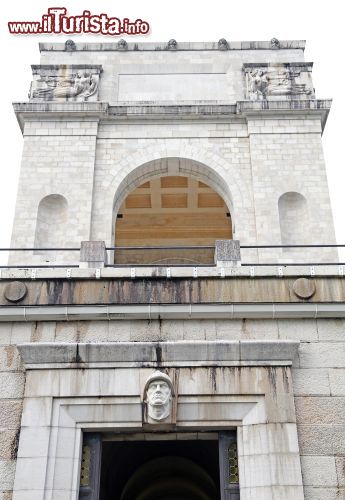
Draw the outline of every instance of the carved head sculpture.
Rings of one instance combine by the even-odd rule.
[[[221,50],[228,50],[229,46],[227,40],[225,38],[221,38],[218,42],[218,49]]]
[[[70,39],[68,39],[65,43],[65,50],[68,51],[75,51],[76,49],[76,45],[74,41]]]
[[[279,49],[280,47],[280,43],[278,39],[276,38],[272,38],[270,42],[272,50],[273,49]]]
[[[177,48],[177,41],[174,39],[170,39],[167,45],[168,50],[176,50]]]
[[[144,390],[144,401],[146,402],[148,415],[151,419],[158,421],[166,419],[171,414],[171,402],[174,395],[174,390],[172,382],[168,375],[160,371],[156,371],[151,375],[150,375],[146,382]]]
[[[124,39],[120,39],[117,44],[118,51],[119,50],[126,50],[128,49],[128,45],[126,41]]]

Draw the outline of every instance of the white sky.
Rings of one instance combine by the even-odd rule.
[[[30,2],[11,0],[2,3],[0,38],[2,53],[2,75],[0,79],[1,111],[1,145],[2,159],[0,171],[0,247],[8,247],[10,242],[22,147],[22,136],[12,109],[12,101],[26,101],[31,79],[31,64],[39,64],[38,42],[47,41],[64,41],[69,37],[65,35],[21,36],[8,34],[7,21],[39,20],[49,7],[67,7],[69,15],[79,15],[85,8],[96,14],[103,12],[119,18],[127,17],[134,20],[140,18],[149,22],[151,27],[150,33],[144,37],[124,37],[129,41],[168,41],[171,37],[179,41],[216,41],[223,37],[229,40],[269,40],[273,37],[280,39],[307,39],[305,60],[314,62],[313,81],[317,98],[333,98],[333,104],[323,137],[324,147],[331,199],[338,243],[345,243],[345,225],[343,219],[345,212],[345,176],[343,155],[344,127],[342,119],[345,115],[345,73],[343,59],[343,45],[344,17],[341,1],[329,0],[327,5],[309,0],[267,1],[248,0],[244,1],[220,0],[205,3],[200,0],[127,0],[123,2],[66,0],[55,1],[37,0]],[[117,39],[100,35],[73,35],[74,41],[113,41]]]

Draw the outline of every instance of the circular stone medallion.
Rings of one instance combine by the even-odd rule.
[[[301,299],[309,299],[314,295],[316,290],[315,283],[312,279],[302,278],[298,278],[293,284],[293,290],[296,296]]]
[[[21,282],[17,281],[14,281],[6,285],[4,293],[5,298],[10,302],[16,302],[14,303],[21,301],[25,296],[27,292],[27,288],[25,284]]]

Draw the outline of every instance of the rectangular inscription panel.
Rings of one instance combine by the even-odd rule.
[[[195,73],[191,74],[121,74],[119,77],[119,92],[118,101],[171,101],[206,100],[224,100],[228,99],[228,93],[226,77],[225,73]]]

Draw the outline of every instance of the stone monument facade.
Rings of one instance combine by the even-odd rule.
[[[34,66],[28,101],[13,104],[25,140],[11,246],[24,250],[10,253],[10,267],[0,271],[0,425],[2,437],[0,453],[0,499],[15,500],[124,500],[174,497],[222,500],[345,500],[345,293],[344,268],[335,264],[338,258],[333,248],[295,248],[299,245],[335,243],[321,138],[332,101],[316,97],[312,81],[312,63],[304,61],[304,41],[231,42],[222,37],[217,43],[185,43],[173,39],[160,43],[127,43],[124,39],[111,44],[40,43],[41,64]]]

